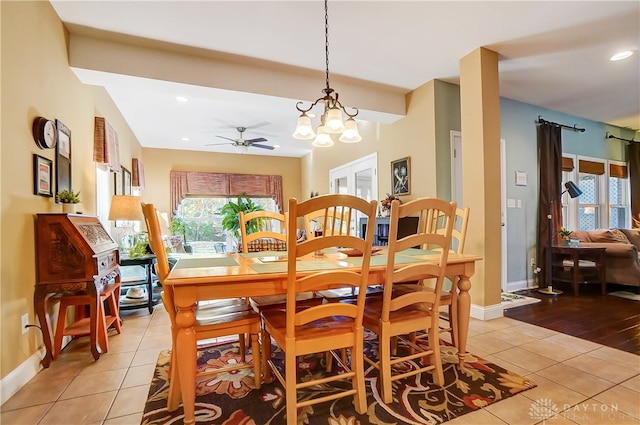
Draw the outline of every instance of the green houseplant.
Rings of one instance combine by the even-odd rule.
[[[222,217],[222,228],[229,233],[237,244],[240,240],[240,230],[239,215],[240,211],[247,213],[255,211],[262,211],[265,209],[252,201],[245,193],[237,197],[237,202],[229,201],[221,208],[220,213]],[[251,233],[259,230],[260,223],[255,219],[247,224],[247,231]]]
[[[65,204],[76,204],[81,202],[79,196],[80,192],[79,190],[76,194],[71,190],[64,189],[56,195],[56,198],[57,202]]]

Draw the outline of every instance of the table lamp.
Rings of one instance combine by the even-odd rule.
[[[547,287],[543,289],[539,289],[538,292],[549,295],[557,295],[562,294],[562,291],[552,288],[552,268],[551,263],[552,259],[551,250],[552,245],[553,223],[552,211],[553,203],[557,200],[553,198],[549,204],[549,211],[547,216],[548,222],[548,244],[546,248],[545,257],[546,276],[545,281]],[[582,195],[582,191],[573,181],[567,181],[565,184],[565,189],[558,198],[559,200],[566,191],[572,199]]]
[[[142,197],[138,196],[120,195],[114,195],[112,199],[108,219],[114,221],[115,228],[115,221],[127,221],[128,223],[122,227],[123,231],[118,231],[119,246],[123,249],[132,248],[136,243],[136,233],[134,226],[131,222],[140,222],[144,223],[144,217],[141,205]]]

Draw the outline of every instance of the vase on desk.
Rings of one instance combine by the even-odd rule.
[[[62,203],[62,211],[65,213],[76,213],[76,208],[77,204],[73,203]]]

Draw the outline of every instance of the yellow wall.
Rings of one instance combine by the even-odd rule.
[[[145,202],[154,204],[158,210],[169,212],[170,204],[169,193],[170,171],[200,171],[220,173],[248,173],[268,175],[282,175],[283,181],[283,199],[286,200],[292,197],[299,197],[301,192],[300,178],[301,172],[301,160],[297,158],[212,153],[143,148],[145,177],[147,186],[142,195]],[[286,204],[282,207],[286,210]]]
[[[375,152],[378,156],[378,185],[379,199],[384,198],[386,193],[391,193],[391,161],[406,157],[411,157],[411,193],[400,198],[405,201],[427,196],[436,196],[435,132],[434,113],[434,80],[425,84],[407,95],[407,116],[392,124],[359,123],[359,129],[363,138],[362,142],[355,144],[336,143],[333,147],[324,149],[318,148],[302,159],[302,195],[307,198],[310,192],[328,193],[329,189],[328,170]]]
[[[65,29],[48,2],[4,2],[0,3],[1,13],[1,83],[2,91],[0,143],[1,148],[0,165],[0,231],[0,285],[2,289],[0,296],[0,356],[1,360],[0,373],[3,378],[37,351],[42,344],[42,338],[36,328],[31,328],[25,336],[21,332],[21,315],[28,313],[30,323],[37,323],[33,310],[33,296],[35,281],[34,213],[62,211],[52,198],[33,195],[33,153],[54,160],[55,150],[40,150],[34,143],[31,131],[32,121],[38,116],[61,120],[71,131],[72,157],[72,189],[81,192],[81,203],[78,208],[88,214],[95,214],[96,194],[95,164],[92,159],[94,114],[104,114],[119,134],[123,165],[130,167],[131,155],[140,152],[140,147],[104,89],[83,85],[68,66]]]

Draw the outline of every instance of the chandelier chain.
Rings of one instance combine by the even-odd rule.
[[[328,20],[328,0],[325,0],[325,46],[326,68],[326,87],[330,89],[329,74],[329,44],[328,31],[329,27]]]

